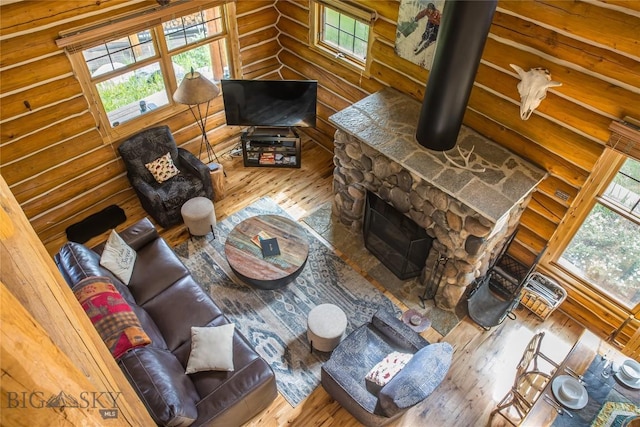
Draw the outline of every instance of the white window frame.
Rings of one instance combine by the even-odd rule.
[[[368,76],[371,63],[371,49],[373,42],[373,32],[374,22],[378,16],[376,11],[368,9],[354,2],[333,0],[317,0],[311,2],[310,25],[310,48],[326,57],[339,62],[343,65],[357,72]],[[350,17],[368,26],[369,27],[366,53],[364,60],[354,55],[344,50],[323,41],[323,9],[325,6],[337,12]]]
[[[189,107],[176,103],[172,97],[180,82],[176,81],[171,59],[174,55],[222,40],[226,43],[227,60],[232,78],[237,72],[237,66],[234,62],[237,39],[237,33],[230,30],[230,21],[234,18],[235,7],[228,7],[221,1],[208,1],[206,2],[182,3],[176,7],[154,8],[144,10],[134,15],[116,18],[109,22],[97,24],[91,28],[75,30],[64,35],[57,42],[58,46],[65,47],[72,65],[89,103],[90,110],[96,119],[104,143],[111,143],[126,137],[175,115]],[[106,112],[103,107],[96,85],[103,80],[158,62],[163,75],[168,104],[126,121],[115,127],[111,126]],[[124,37],[129,34],[149,28],[154,34],[153,38],[156,55],[126,67],[107,73],[95,78],[91,76],[82,51],[93,46]],[[164,36],[162,23],[183,16],[215,7],[220,7],[222,19],[222,30],[218,33],[193,43],[169,51]]]

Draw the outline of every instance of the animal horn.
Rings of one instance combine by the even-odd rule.
[[[509,64],[517,73],[519,76],[521,80],[525,74],[526,74],[524,70],[520,67],[517,65],[513,64]]]

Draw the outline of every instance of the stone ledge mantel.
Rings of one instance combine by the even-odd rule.
[[[485,172],[473,172],[459,167],[447,161],[443,153],[425,148],[416,141],[415,135],[421,107],[419,102],[390,87],[365,98],[330,117],[329,121],[341,130],[355,137],[390,159],[402,165],[412,173],[443,191],[494,224],[519,203],[546,177],[546,172],[463,125],[459,134],[457,145],[465,155],[473,148],[469,165],[471,169],[486,168]],[[456,148],[447,152],[449,158],[463,165],[465,163]]]

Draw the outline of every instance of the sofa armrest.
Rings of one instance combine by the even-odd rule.
[[[137,252],[146,245],[160,237],[154,226],[149,219],[145,217],[145,218],[135,223],[118,233],[123,240],[133,249]],[[91,249],[100,255],[102,254],[106,241],[95,246]]]
[[[123,372],[147,408],[154,421],[163,426],[190,426],[198,417],[197,403],[200,399],[194,385],[189,376],[185,374],[184,368],[172,353],[166,350],[148,346],[131,350],[117,361]]]
[[[453,348],[449,343],[443,342],[430,345],[417,352],[402,370],[395,376],[379,391],[379,402],[382,409],[387,416],[392,417],[427,398],[445,378],[450,367],[453,353]]]
[[[108,270],[99,265],[100,257],[98,254],[82,244],[74,242],[66,242],[60,249],[58,253],[54,255],[54,260],[63,277],[69,286],[73,288],[77,283],[86,278],[92,276],[105,276],[116,279]]]
[[[389,341],[401,348],[404,348],[414,353],[430,343],[400,320],[385,310],[381,309],[374,314],[371,323],[380,333],[387,337]]]
[[[118,233],[127,244],[137,251],[150,242],[160,237],[152,222],[147,217],[130,226]]]

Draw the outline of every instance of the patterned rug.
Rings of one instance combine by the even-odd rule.
[[[264,198],[218,223],[216,227],[216,239],[212,239],[210,235],[188,241],[174,249],[189,270],[222,310],[274,370],[279,392],[294,407],[307,397],[320,383],[320,368],[330,354],[316,352],[310,353],[306,332],[307,315],[312,308],[322,303],[332,303],[342,308],[348,319],[347,333],[370,320],[374,312],[383,308],[400,316],[400,310],[369,282],[320,241],[307,231],[310,246],[308,260],[303,270],[296,280],[282,289],[274,290],[259,290],[244,284],[231,272],[224,255],[224,245],[226,237],[233,227],[248,217],[261,214],[275,214],[292,218],[270,198]]]
[[[591,425],[593,427],[620,427],[627,426],[630,421],[640,419],[640,408],[632,403],[612,402],[606,402],[598,415]]]
[[[331,202],[322,206],[301,220],[339,251],[347,255],[352,262],[383,286],[410,309],[414,309],[431,320],[431,327],[445,337],[460,321],[467,313],[461,312],[451,312],[437,308],[433,299],[425,301],[424,305],[420,298],[424,292],[424,287],[418,278],[403,280],[399,279],[372,254],[365,247],[362,233],[355,233],[338,221],[331,213]],[[461,307],[466,305],[460,303]]]

